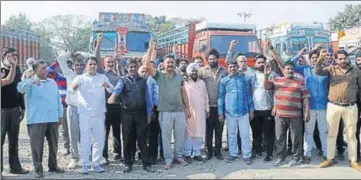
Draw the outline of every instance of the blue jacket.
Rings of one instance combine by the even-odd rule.
[[[329,85],[329,77],[327,76],[321,76],[316,74],[313,67],[307,66],[303,68],[303,72],[305,80],[305,83],[306,87],[310,93],[311,98],[310,99],[310,109],[315,110],[326,110],[327,108],[328,97]]]
[[[243,76],[238,74],[235,76],[227,76],[220,80],[218,92],[218,114],[221,115],[227,114],[233,116],[242,116],[246,114],[250,111],[254,111],[254,106],[252,96],[249,85],[248,80]]]

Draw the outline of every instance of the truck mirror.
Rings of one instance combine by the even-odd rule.
[[[149,42],[145,42],[144,44],[144,48],[147,49],[149,48]]]

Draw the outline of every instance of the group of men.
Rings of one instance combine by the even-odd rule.
[[[328,52],[320,45],[311,50],[304,49],[296,56],[289,61],[283,61],[271,45],[268,59],[263,55],[259,55],[254,58],[254,68],[247,67],[247,58],[240,53],[234,55],[233,50],[237,41],[231,41],[226,58],[227,68],[220,67],[218,63],[220,56],[216,49],[207,49],[190,64],[185,60],[181,60],[177,69],[175,55],[167,55],[161,60],[156,60],[157,51],[155,42],[151,41],[148,51],[140,62],[136,60],[128,60],[123,67],[121,55],[104,57],[104,68],[99,64],[100,56],[100,46],[103,37],[99,34],[94,56],[81,52],[61,54],[56,61],[48,67],[44,61],[29,59],[29,67],[21,80],[20,72],[16,66],[18,55],[16,49],[4,48],[2,59],[2,105],[1,132],[2,148],[7,134],[9,138],[9,155],[10,173],[21,174],[30,172],[21,167],[18,155],[19,124],[25,115],[30,141],[34,170],[37,178],[43,178],[42,156],[45,136],[49,145],[49,172],[64,173],[57,165],[58,138],[58,126],[62,124],[65,151],[63,155],[72,155],[68,168],[76,168],[81,159],[81,174],[88,174],[91,165],[95,172],[104,172],[102,165],[109,163],[108,146],[108,136],[112,127],[115,161],[124,160],[124,172],[130,172],[134,163],[138,145],[144,170],[152,173],[156,171],[150,166],[156,163],[160,143],[160,156],[165,162],[164,169],[170,169],[175,164],[186,165],[195,161],[211,160],[213,156],[222,161],[222,136],[225,121],[227,126],[227,140],[229,155],[225,160],[229,163],[236,161],[241,153],[246,164],[251,165],[253,160],[266,152],[264,162],[270,162],[277,157],[273,165],[278,166],[286,163],[287,145],[291,147],[292,159],[288,162],[291,166],[303,163],[309,163],[314,145],[314,130],[317,121],[319,145],[324,160],[319,167],[327,167],[335,164],[336,139],[339,132],[340,120],[342,119],[348,139],[348,153],[351,166],[361,172],[360,159],[360,117],[356,102],[360,102],[361,84],[361,52],[356,54],[356,66],[350,63],[347,52],[343,50],[335,52],[335,61],[328,61]],[[201,156],[203,138],[205,141],[206,158]],[[174,153],[171,146],[172,131],[174,135]],[[57,72],[58,65],[63,73]],[[308,55],[309,63],[304,59]],[[122,132],[122,142],[120,136]]]

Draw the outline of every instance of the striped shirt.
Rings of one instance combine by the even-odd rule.
[[[277,77],[273,79],[275,80],[270,81],[273,85],[275,89],[275,99],[276,115],[277,117],[286,118],[298,118],[302,117],[302,99],[306,98],[310,98],[310,94],[306,88],[303,80],[298,78],[290,79],[288,79],[284,77]]]
[[[59,92],[63,106],[63,107],[67,107],[67,105],[65,101],[66,98],[67,86],[66,78],[61,74],[55,71],[56,68],[60,66],[59,65],[57,62],[53,62],[47,69],[48,73],[48,78],[54,79],[58,87],[59,91]]]

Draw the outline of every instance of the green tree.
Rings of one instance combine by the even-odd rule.
[[[342,30],[346,28],[355,26],[360,25],[361,25],[361,4],[357,5],[345,5],[344,11],[343,12],[339,12],[335,17],[329,19],[328,23],[327,24],[330,30],[333,31]]]
[[[29,31],[33,30],[32,29],[33,24],[25,14],[21,13],[20,13],[16,15],[11,15],[7,21],[5,22],[5,26],[6,26],[17,29],[21,29]]]

